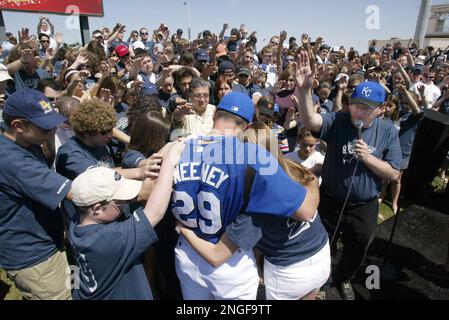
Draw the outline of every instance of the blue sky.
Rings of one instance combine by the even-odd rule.
[[[259,49],[273,35],[278,34],[282,30],[286,30],[289,36],[295,36],[299,39],[300,35],[305,32],[314,37],[322,35],[327,43],[334,46],[345,45],[348,49],[351,45],[360,50],[366,50],[370,39],[387,39],[394,37],[408,39],[413,37],[421,0],[346,0],[342,1],[328,0],[312,1],[284,0],[277,1],[259,0],[222,0],[218,1],[206,0],[190,0],[190,23],[193,37],[206,28],[218,34],[224,22],[228,22],[232,28],[245,23],[250,31],[257,31]],[[166,23],[173,32],[178,28],[184,28],[184,37],[187,37],[187,9],[182,0],[145,1],[143,0],[104,0],[104,18],[89,18],[91,31],[104,26],[113,27],[117,21],[127,25],[127,38],[130,31],[144,26],[152,30],[157,28],[161,22]],[[16,31],[22,26],[28,27],[35,33],[37,21],[40,14],[9,12],[3,11],[7,31]],[[79,30],[66,28],[67,17],[58,15],[48,15],[58,31],[62,32],[66,42],[80,41]],[[379,30],[367,30],[365,23],[369,16],[365,11],[371,4],[379,7]],[[433,4],[449,3],[449,0],[434,0]]]

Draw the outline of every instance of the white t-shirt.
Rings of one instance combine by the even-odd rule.
[[[430,107],[432,107],[441,95],[441,91],[437,86],[432,83],[431,85],[424,84],[425,88],[424,95],[426,99],[430,104]],[[422,85],[422,83],[418,83],[418,84],[413,85],[410,90],[418,95],[420,94],[418,88],[418,86]]]
[[[286,158],[300,164],[309,169],[313,168],[316,164],[321,164],[321,166],[324,162],[324,157],[321,153],[316,151],[310,156],[305,160],[301,159],[298,155],[298,151],[294,151],[285,155]],[[321,176],[317,176],[320,186],[321,184]]]

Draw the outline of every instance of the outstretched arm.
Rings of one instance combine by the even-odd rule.
[[[312,92],[313,84],[315,77],[315,65],[313,60],[311,60],[307,52],[301,52],[298,56],[296,76],[296,83],[299,90],[297,92],[297,96],[299,103],[299,111],[301,120],[306,127],[313,132],[318,132],[321,130],[323,123],[322,117],[313,110]]]

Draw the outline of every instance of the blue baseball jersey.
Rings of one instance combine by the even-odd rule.
[[[179,163],[175,170],[174,185],[174,191],[172,195],[171,210],[177,219],[193,230],[200,237],[213,243],[217,242],[227,226],[241,213],[244,205],[244,181],[248,166],[253,168],[255,173],[246,209],[247,213],[276,215],[283,217],[289,217],[296,212],[303,202],[307,192],[305,188],[291,179],[283,170],[276,159],[265,149],[255,144],[243,143],[234,137],[202,137],[186,141],[186,146]]]
[[[27,149],[21,147],[4,136],[0,134],[0,263],[0,267],[7,270],[18,270],[34,266],[46,260],[54,254],[63,242],[63,226],[61,213],[59,209],[59,205],[71,188],[71,181],[49,169],[40,146],[32,146]]]
[[[80,288],[73,291],[73,299],[78,300],[92,299],[97,300],[151,300],[152,296],[143,265],[141,256],[150,245],[157,241],[157,236],[141,207],[132,214],[129,218],[105,224],[96,224],[81,226],[70,220],[68,236],[80,269]]]
[[[344,200],[348,191],[357,162],[357,158],[355,152],[355,146],[357,139],[357,130],[351,121],[351,117],[350,113],[337,113],[333,112],[320,115],[323,117],[323,125],[319,137],[328,143],[327,151],[324,162],[322,173],[322,182],[333,195],[338,198]],[[387,162],[395,169],[399,170],[401,162],[401,151],[399,143],[398,132],[391,121],[386,121],[376,118],[370,127],[362,130],[362,138],[368,146],[370,153],[377,158]],[[367,167],[361,162],[359,162],[354,178],[353,184],[349,194],[349,201],[358,202],[365,201],[373,198],[377,196],[381,189],[382,183],[382,179],[378,177]]]
[[[328,235],[317,212],[313,219],[309,221],[298,221],[291,218],[283,218],[267,215],[255,215],[241,214],[227,227],[226,231],[232,241],[241,248],[248,251],[256,247],[270,263],[280,266],[287,266],[304,260],[311,257],[322,249],[328,241]]]

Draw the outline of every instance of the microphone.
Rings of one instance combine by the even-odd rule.
[[[357,129],[357,139],[360,140],[362,139],[362,128],[364,123],[362,122],[364,121],[359,119],[354,121],[354,125]]]

